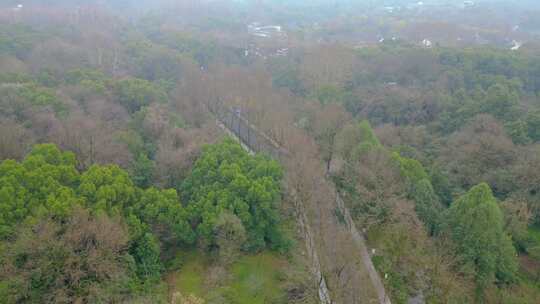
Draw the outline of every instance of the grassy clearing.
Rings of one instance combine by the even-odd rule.
[[[252,256],[245,256],[233,265],[231,270],[232,278],[225,290],[228,299],[232,300],[231,303],[240,304],[251,304],[278,303],[280,299],[285,299],[285,294],[280,285],[283,277],[282,269],[284,262],[274,255],[269,253],[263,253]]]
[[[197,260],[195,260],[185,265],[181,275],[180,275],[178,280],[177,285],[179,289],[184,291],[185,294],[193,294],[198,295],[202,294],[203,282],[203,276],[204,266]]]
[[[168,275],[169,293],[179,292],[184,295],[192,294],[203,299],[221,299],[217,302],[235,304],[287,303],[286,293],[283,287],[284,279],[284,272],[288,264],[286,259],[275,254],[267,252],[254,255],[245,255],[240,258],[220,275],[219,286],[212,286],[208,282],[207,278],[215,274],[209,258],[197,251],[179,253],[178,259],[182,259],[182,265],[179,270],[173,272]]]
[[[184,252],[180,252],[176,258],[182,262],[180,269],[169,274],[168,279],[170,291],[171,294],[177,291],[184,295],[192,294],[200,297],[204,292],[204,279],[209,265],[209,261],[207,257],[194,250],[192,251]]]
[[[540,244],[540,226],[538,225],[534,225],[536,226],[530,226],[528,229],[529,237],[533,240],[535,244]]]

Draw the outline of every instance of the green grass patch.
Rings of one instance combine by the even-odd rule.
[[[174,277],[172,289],[186,295],[193,294],[197,296],[204,296],[204,279],[209,263],[208,259],[205,255],[194,250],[187,252],[181,252],[177,258],[178,259],[183,261],[180,269],[172,274]]]
[[[280,271],[283,262],[273,254],[269,253],[262,253],[257,255],[243,257],[233,265],[231,271],[232,275],[232,279],[226,291],[226,296],[232,303],[239,304],[253,304],[276,303],[285,297],[284,291],[280,288],[282,277],[282,272]]]
[[[186,252],[179,253],[175,259],[181,261],[180,269],[173,271],[168,275],[169,287],[169,293],[179,292],[184,295],[192,294],[203,299],[221,299],[221,302],[231,304],[255,304],[278,303],[286,303],[286,292],[283,287],[285,279],[284,273],[287,263],[286,259],[274,253],[266,252],[254,255],[243,255],[218,278],[220,283],[218,287],[207,286],[208,282],[207,278],[212,270],[210,259],[204,253],[194,250]]]
[[[528,228],[528,232],[529,236],[534,243],[540,245],[540,226],[538,225],[533,225],[535,226],[531,226]]]

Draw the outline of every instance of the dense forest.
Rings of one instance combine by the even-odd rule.
[[[365,242],[372,262],[392,303],[538,303],[540,296],[540,41],[529,14],[519,15],[523,31],[514,35],[526,42],[511,50],[503,42],[508,11],[492,9],[500,17],[492,28],[481,8],[464,11],[460,16],[478,16],[478,23],[463,25],[487,41],[464,47],[445,26],[433,27],[427,9],[408,6],[390,14],[372,2],[329,6],[279,2],[250,4],[230,2],[166,1],[138,5],[129,1],[54,1],[48,6],[41,1],[0,4],[0,303],[256,303],[322,303],[320,281],[324,280],[333,303],[379,303],[347,227],[346,217],[334,196],[342,198]],[[287,154],[279,159],[268,153],[252,153],[230,136],[211,109],[218,105],[233,111]],[[431,31],[442,33],[433,44],[415,38]],[[352,28],[365,25],[365,40]],[[444,6],[456,16],[462,11]],[[372,14],[357,7],[373,7]]]

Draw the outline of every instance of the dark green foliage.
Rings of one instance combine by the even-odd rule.
[[[273,74],[273,82],[274,86],[279,87],[283,87],[287,88],[294,94],[301,96],[305,96],[306,92],[304,85],[300,79],[298,71],[294,70],[288,65],[285,67],[277,67]]]
[[[120,104],[121,104],[132,113],[139,111],[142,108],[149,105],[154,102],[162,103],[166,102],[167,94],[158,86],[148,81],[134,78],[130,78],[128,79],[120,80],[114,84],[114,92]]]
[[[0,73],[0,83],[28,83],[33,81],[33,77],[30,75],[23,73],[18,73],[10,72],[6,73],[2,72],[4,73]]]
[[[420,162],[414,159],[402,157],[398,153],[393,153],[393,157],[399,167],[401,173],[404,178],[412,185],[419,183],[420,181],[428,179],[428,176],[424,168]]]
[[[66,72],[65,79],[66,83],[74,85],[79,84],[84,81],[91,81],[99,83],[103,85],[108,81],[108,77],[104,75],[104,73],[98,70],[88,69],[76,69]]]
[[[192,224],[197,226],[197,234],[210,245],[216,241],[213,232],[217,220],[222,212],[229,211],[238,217],[244,226],[248,237],[245,247],[251,250],[259,250],[267,246],[282,250],[288,246],[288,242],[280,230],[279,202],[280,196],[280,183],[282,176],[281,169],[277,162],[260,155],[251,158],[235,141],[227,140],[219,144],[206,147],[202,155],[196,163],[191,174],[182,185],[182,193],[188,203],[188,207]]]
[[[482,105],[481,111],[490,114],[499,119],[503,121],[512,121],[516,119],[519,113],[518,114],[519,97],[517,92],[506,85],[497,83],[489,87],[487,91],[486,99]]]
[[[487,184],[483,183],[474,187],[454,203],[448,211],[448,220],[449,232],[456,246],[456,251],[463,271],[473,276],[476,280],[478,292],[481,292],[493,282],[507,283],[515,280],[517,268],[516,252],[509,237],[503,230],[503,217],[498,204]]]
[[[441,214],[443,210],[439,197],[437,196],[428,175],[421,163],[414,159],[403,157],[396,153],[393,153],[393,158],[400,170],[401,175],[406,181],[409,198],[415,202],[415,210],[420,220],[422,220],[426,226],[429,233],[433,235],[440,230],[441,220]]]
[[[528,133],[529,133],[528,126],[526,122],[520,119],[518,120],[512,121],[510,122],[505,125],[505,129],[508,135],[512,140],[515,144],[523,145],[528,144],[532,141],[531,140]]]
[[[326,85],[318,88],[313,94],[313,98],[314,98],[319,101],[322,105],[325,105],[333,103],[342,103],[344,99],[344,94],[343,90],[335,86],[331,85]]]
[[[381,145],[377,137],[374,133],[369,122],[370,121],[364,120],[358,125],[358,129],[359,133],[358,136],[361,138],[362,144],[366,144],[370,145],[374,147],[378,147],[381,146]]]
[[[262,128],[276,123],[274,115],[266,115],[271,108],[257,97],[270,92],[223,80],[255,76],[255,86],[272,83],[278,100],[275,111],[285,125],[304,115],[307,108],[330,104],[344,106],[360,123],[336,125],[336,140],[325,146],[319,136],[319,158],[336,145],[335,177],[359,223],[385,236],[368,245],[378,248],[374,260],[396,302],[405,302],[420,289],[428,302],[451,303],[447,293],[461,299],[470,293],[466,288],[453,290],[451,280],[466,287],[476,278],[479,288],[502,295],[495,299],[502,303],[534,303],[536,293],[523,289],[523,272],[519,272],[520,283],[506,289],[506,282],[516,282],[515,252],[507,232],[525,260],[540,258],[540,245],[525,231],[529,221],[539,222],[537,144],[540,140],[540,61],[533,42],[514,52],[486,47],[422,49],[399,40],[353,50],[345,43],[328,48],[309,41],[314,37],[347,39],[350,30],[340,30],[355,18],[330,23],[333,29],[308,29],[314,20],[287,22],[289,12],[275,20],[287,25],[290,48],[288,56],[270,56],[263,61],[243,54],[246,47],[261,47],[261,54],[271,50],[265,39],[249,39],[249,46],[236,43],[247,36],[243,18],[212,17],[212,12],[180,18],[174,11],[141,18],[108,20],[107,12],[81,6],[77,14],[64,14],[51,2],[79,6],[84,0],[38,0],[39,7],[28,4],[18,18],[7,8],[1,14],[8,22],[0,26],[0,132],[0,154],[22,160],[31,143],[54,141],[92,160],[77,167],[74,155],[50,145],[38,145],[20,162],[9,160],[0,163],[0,302],[17,303],[151,303],[135,299],[138,293],[154,294],[161,274],[160,247],[173,251],[180,247],[193,247],[197,242],[218,254],[225,265],[242,248],[246,250],[274,249],[286,250],[291,244],[282,231],[279,208],[282,174],[277,164],[261,156],[250,157],[231,141],[206,148],[190,175],[185,168],[190,166],[209,130],[177,130],[202,124],[193,122],[202,101],[222,100],[246,105],[246,113],[265,113]],[[496,197],[520,208],[506,207],[502,224],[497,203],[483,183],[452,204],[453,198],[481,181],[487,181]],[[381,28],[384,37],[397,30],[417,31],[417,27],[403,20]],[[369,32],[374,21],[361,15],[359,19]],[[152,187],[155,181],[178,188],[165,190]],[[118,5],[119,9],[140,5],[130,0]],[[506,293],[528,294],[514,302]],[[460,273],[451,271],[456,254]],[[336,211],[334,221],[342,222],[343,215]],[[272,134],[290,140],[285,126],[283,134]],[[199,10],[199,6],[186,5],[188,12]],[[88,27],[88,17],[99,21]],[[368,120],[377,127],[378,140]],[[317,56],[319,49],[330,50]]]
[[[160,247],[156,238],[150,233],[146,233],[132,243],[130,251],[135,260],[137,267],[136,271],[139,278],[141,278],[143,281],[158,282],[163,267],[160,260]]]
[[[113,214],[122,214],[124,210],[132,205],[139,196],[140,189],[135,187],[127,172],[115,165],[105,166],[94,165],[81,175],[78,192],[84,200],[85,205],[93,210],[97,210]]]
[[[0,163],[0,237],[5,240],[13,240],[17,238],[14,232],[21,223],[36,223],[45,218],[55,227],[64,225],[77,209],[83,207],[92,212],[84,217],[91,222],[94,217],[112,217],[122,219],[127,225],[124,242],[117,257],[108,257],[120,263],[132,259],[135,270],[131,273],[128,266],[117,266],[125,269],[126,280],[130,281],[130,288],[138,289],[138,284],[152,284],[157,283],[162,269],[159,242],[152,232],[153,226],[163,227],[164,232],[160,232],[160,236],[167,240],[174,240],[191,244],[194,240],[194,235],[187,221],[187,213],[180,203],[175,190],[159,190],[152,188],[145,190],[136,187],[127,172],[114,165],[106,166],[95,165],[80,174],[75,167],[76,161],[73,153],[60,151],[56,146],[49,144],[36,146],[21,163],[10,160]],[[33,268],[27,271],[57,273],[68,253],[62,242],[56,243],[49,239],[50,246],[37,253],[49,269]],[[37,298],[56,288],[51,281],[42,281],[46,278],[38,278],[39,282],[33,289]],[[47,280],[55,280],[54,276],[47,275]],[[19,270],[13,269],[16,275],[22,274]],[[130,256],[125,255],[128,245]],[[52,255],[44,256],[49,251]],[[109,281],[104,277],[104,284]],[[10,263],[20,263],[15,260]],[[43,235],[47,238],[53,236]],[[103,249],[98,246],[97,250]],[[65,287],[69,289],[76,287]]]
[[[344,157],[348,160],[354,160],[358,159],[362,155],[369,151],[377,149],[382,148],[382,147],[370,124],[368,120],[364,120],[357,124],[352,125],[345,129],[342,135],[342,144],[341,151]]]
[[[135,184],[140,187],[145,188],[151,185],[154,167],[154,162],[148,158],[145,154],[141,153],[137,157],[133,162],[131,166],[131,176]]]
[[[188,221],[188,211],[179,203],[179,199],[176,190],[172,189],[164,190],[159,190],[155,188],[149,188],[142,193],[140,198],[135,204],[132,211],[137,214],[144,222],[164,225],[173,238],[177,239],[187,244],[193,244],[195,241],[195,234],[191,226]]]
[[[439,198],[435,193],[430,181],[427,179],[423,179],[412,185],[410,196],[415,201],[415,210],[419,217],[425,224],[428,230],[431,235],[436,234],[440,229],[442,213],[443,209],[440,203]]]
[[[75,167],[75,156],[68,152],[61,152],[53,145],[37,145],[21,164],[8,159],[0,164],[0,238],[11,238],[16,225],[30,216],[35,217],[44,215],[67,216],[73,205],[80,201],[73,188],[78,184],[80,176]]]
[[[423,249],[414,247],[408,239],[410,233],[406,226],[396,226],[390,223],[374,231],[370,231],[371,237],[381,238],[381,243],[377,249],[380,253],[372,257],[373,264],[380,273],[385,275],[385,286],[392,295],[392,303],[407,303],[407,300],[414,294],[415,290],[411,289],[411,281],[416,281],[416,274],[412,271],[412,267],[411,261],[405,262],[400,259],[410,253],[415,254],[419,257],[418,253]]]
[[[454,67],[467,73],[472,73],[475,71],[481,75],[490,75],[497,74],[512,78],[519,75],[519,70],[525,68],[524,63],[519,57],[513,56],[506,52],[501,52],[494,49],[485,48],[481,49],[464,49],[466,50],[450,49],[446,48],[439,51],[439,60],[441,64]],[[473,78],[473,75],[466,75],[470,78]]]
[[[24,82],[26,83],[9,84],[0,88],[0,92],[3,97],[0,101],[0,113],[11,115],[21,120],[25,115],[25,111],[32,109],[44,109],[49,108],[53,110],[57,116],[65,116],[68,111],[67,107],[56,94],[54,89],[44,87],[33,82]]]
[[[437,168],[432,168],[430,173],[430,177],[431,183],[435,192],[445,206],[449,206],[453,199],[452,195],[453,191],[452,186],[447,176],[441,169]]]
[[[128,222],[131,234],[135,237],[140,237],[146,228],[144,223],[165,225],[175,239],[189,243],[193,243],[193,234],[187,222],[187,213],[180,203],[175,190],[158,190],[154,188],[150,188],[144,191],[134,185],[127,172],[116,166],[93,166],[82,175],[79,191],[84,198],[87,205],[91,208],[113,214],[125,214],[128,218],[133,216]]]
[[[536,142],[540,141],[540,110],[536,110],[528,113],[526,118],[528,135],[534,142]]]
[[[8,237],[14,225],[30,217],[49,215],[55,217],[63,217],[69,214],[71,209],[77,205],[82,205],[96,212],[104,212],[111,215],[135,216],[140,220],[128,221],[135,223],[132,235],[138,236],[137,227],[142,219],[145,223],[158,223],[170,226],[179,239],[188,240],[192,238],[187,224],[185,212],[180,204],[175,190],[159,190],[152,188],[143,190],[135,186],[128,173],[117,166],[93,166],[81,174],[75,169],[75,157],[72,153],[59,151],[54,145],[37,145],[21,164],[11,160],[6,160],[0,164],[0,195],[2,199],[0,206],[3,211],[0,216],[2,237]],[[182,233],[188,234],[183,237]]]
[[[119,137],[119,140],[127,145],[128,148],[132,155],[139,155],[144,154],[151,160],[156,150],[155,142],[155,138],[152,138],[144,132],[144,128],[143,124],[146,113],[144,109],[134,114],[131,124],[131,130],[121,133]]]
[[[51,105],[55,103],[56,98],[53,91],[40,87],[32,85],[33,86],[25,86],[20,92],[21,96],[28,100],[32,105],[41,106]]]
[[[444,135],[458,131],[478,114],[490,114],[504,124],[508,133],[516,144],[527,144],[531,141],[536,142],[538,136],[533,134],[539,129],[536,125],[534,115],[528,114],[537,111],[538,73],[538,56],[531,54],[510,52],[488,48],[455,49],[443,48],[435,48],[431,50],[422,50],[399,44],[387,44],[377,48],[366,48],[359,51],[359,62],[372,66],[355,73],[352,82],[346,84],[345,96],[352,94],[356,97],[347,102],[347,109],[352,113],[376,123],[392,123],[398,125],[425,125],[439,131]],[[389,67],[387,62],[400,62],[394,67]],[[416,68],[423,65],[427,68]]]
[[[93,93],[105,94],[109,88],[112,82],[110,78],[109,78],[100,71],[91,69],[78,69],[67,72],[64,78],[66,83],[72,85],[78,85],[87,90]]]

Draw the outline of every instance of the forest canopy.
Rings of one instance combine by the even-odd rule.
[[[0,303],[96,303],[315,304],[327,295],[333,303],[372,303],[387,295],[393,303],[536,303],[540,296],[540,32],[538,5],[532,1],[363,1],[103,1],[32,0],[0,2]]]
[[[232,217],[241,219],[237,228],[246,231],[248,237],[240,247],[251,250],[259,250],[268,247],[287,251],[287,239],[280,230],[280,217],[279,210],[281,169],[277,163],[262,156],[251,157],[233,140],[206,147],[184,185],[186,204],[182,204],[175,189],[140,188],[135,186],[128,173],[115,165],[95,165],[83,171],[77,170],[75,155],[71,152],[62,152],[53,144],[36,145],[23,161],[5,160],[0,164],[1,236],[5,247],[2,251],[1,296],[11,302],[27,301],[36,302],[45,299],[52,302],[99,301],[115,299],[124,300],[148,293],[154,284],[158,283],[163,267],[160,257],[161,244],[175,242],[186,245],[204,241],[211,251],[219,241],[219,229],[225,229],[218,220],[230,213]],[[58,273],[54,265],[63,265]]]

